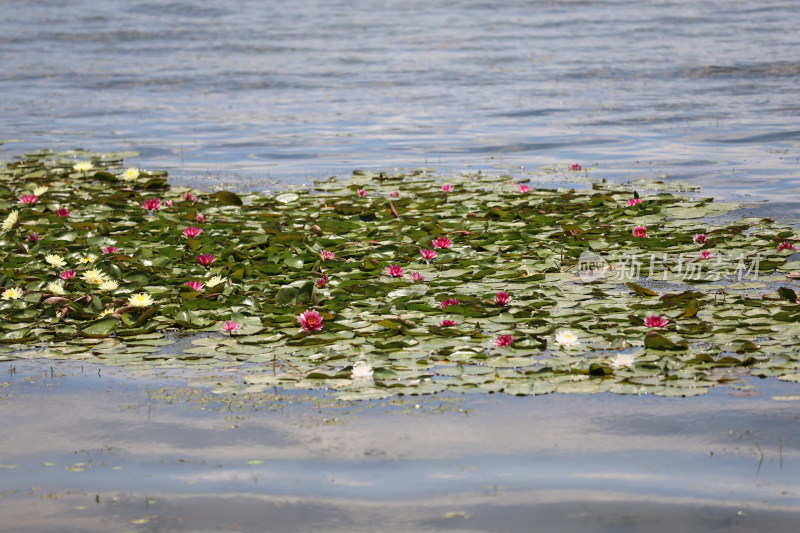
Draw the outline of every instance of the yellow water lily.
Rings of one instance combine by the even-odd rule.
[[[88,263],[93,263],[97,258],[98,257],[94,254],[86,254],[86,255],[80,258],[79,257],[79,262],[83,264]]]
[[[94,167],[92,163],[88,161],[82,161],[73,165],[73,169],[78,172],[87,172],[93,169]]]
[[[219,276],[214,276],[208,280],[207,284],[208,285],[206,286],[213,287],[227,281],[227,278]]]
[[[154,304],[154,301],[150,295],[146,293],[138,293],[130,296],[127,305],[133,307],[148,307]]]
[[[57,296],[61,296],[67,293],[66,292],[61,281],[53,281],[48,283],[46,287],[47,291]]]
[[[132,167],[128,167],[122,174],[122,178],[126,181],[134,181],[140,176],[140,172],[138,168]]]
[[[113,280],[106,280],[99,285],[100,290],[106,292],[112,291],[117,289],[119,286],[118,282],[117,282]]]
[[[34,187],[32,194],[36,196],[41,196],[46,193],[49,189],[49,187],[45,186],[39,186],[35,188]]]
[[[112,307],[110,307],[105,309],[99,314],[97,318],[102,318],[112,314],[116,312],[116,308]]]
[[[92,269],[85,272],[81,275],[82,279],[88,283],[93,284],[99,285],[107,281],[106,275],[101,271],[97,269]]]

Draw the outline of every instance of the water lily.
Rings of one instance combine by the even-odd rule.
[[[615,357],[611,359],[610,363],[613,368],[618,369],[626,367],[632,367],[635,362],[635,358],[633,354],[629,353],[618,353]]]
[[[189,191],[184,192],[184,198],[183,196],[184,201],[188,201],[194,203],[198,201],[198,198],[193,194]]]
[[[444,300],[440,302],[440,307],[443,309],[447,307],[448,306],[455,306],[459,305],[459,301],[455,298],[451,298],[451,299]]]
[[[627,206],[630,207],[641,204],[642,200],[639,198],[632,198],[627,200]]]
[[[103,254],[108,254],[117,252],[121,249],[115,246],[107,246],[101,250]]]
[[[65,208],[58,208],[56,211],[57,216],[64,218],[66,218],[70,216],[71,212],[69,209]]]
[[[100,312],[97,317],[99,319],[113,314],[117,312],[116,308],[112,307],[107,307],[107,308]]]
[[[38,196],[36,195],[24,195],[19,198],[20,203],[31,205],[36,204],[38,201]]]
[[[322,260],[332,260],[336,257],[334,253],[327,250],[321,250],[320,255]]]
[[[40,236],[38,232],[34,232],[32,233],[31,233],[27,236],[27,240],[30,242],[37,242],[40,240]]]
[[[123,180],[128,181],[134,181],[138,179],[140,175],[139,169],[134,167],[128,167],[122,174]]]
[[[426,261],[428,263],[435,258],[436,258],[437,254],[438,253],[434,250],[426,249],[422,249],[421,248],[420,253],[422,256]]]
[[[183,234],[188,238],[193,238],[198,236],[202,233],[203,229],[193,226],[189,226],[183,230]]]
[[[438,237],[430,243],[436,248],[448,249],[452,247],[452,242],[449,238],[445,237]]]
[[[416,283],[423,283],[426,281],[425,276],[418,272],[412,272],[411,275],[411,279]]]
[[[195,220],[199,223],[204,223],[206,222],[206,218],[203,214],[199,213],[195,216]]]
[[[92,163],[88,161],[82,161],[73,165],[73,168],[75,171],[85,173],[92,170],[94,167]]]
[[[128,306],[140,308],[152,306],[155,303],[151,296],[147,293],[138,293],[130,296],[127,303]]]
[[[99,285],[106,281],[107,279],[106,275],[98,269],[91,269],[84,272],[81,276],[84,281],[90,284],[94,284]]]
[[[207,267],[214,263],[216,259],[214,255],[210,254],[202,254],[204,255],[200,255],[196,256],[197,261],[203,266]]]
[[[165,204],[168,208],[172,208],[174,204],[174,201],[171,199],[167,199],[166,201],[165,199]]]
[[[2,227],[3,231],[8,231],[15,227],[19,222],[19,214],[17,210],[12,210],[7,216],[2,223]]]
[[[201,281],[188,281],[184,283],[185,286],[189,286],[191,288],[196,291],[201,291],[204,285]]]
[[[393,277],[398,278],[403,276],[403,268],[402,268],[395,264],[393,264],[385,268],[386,275]]]
[[[374,372],[372,367],[367,363],[363,361],[357,361],[353,366],[351,372],[351,379],[368,379],[373,377]]]
[[[646,238],[648,237],[647,230],[646,226],[640,225],[634,228],[632,234],[633,232],[633,236],[641,238]]]
[[[495,341],[495,345],[499,347],[512,346],[515,341],[515,337],[512,335],[499,335]]]
[[[704,260],[708,260],[713,258],[714,254],[707,250],[705,250],[700,253],[699,259]]]
[[[648,315],[644,321],[644,326],[651,328],[664,328],[668,326],[669,321],[665,318],[660,315]]]
[[[362,188],[357,193],[359,197],[367,197],[368,194],[366,190]]]
[[[50,265],[54,267],[59,268],[66,266],[66,261],[60,256],[56,254],[49,254],[45,256],[45,261]]]
[[[70,269],[65,271],[64,271],[59,274],[59,277],[64,280],[71,280],[75,277],[76,273],[75,270]]]
[[[2,296],[2,300],[16,300],[21,298],[24,294],[24,290],[14,287],[16,288],[10,288],[3,291]]]
[[[440,320],[439,327],[453,327],[458,325],[456,321],[449,319],[445,319],[441,321]]]
[[[119,287],[119,283],[114,280],[109,279],[104,281],[99,285],[99,290],[106,292],[110,292],[115,290]]]
[[[442,184],[441,190],[444,192],[451,192],[453,191],[453,187],[451,184],[447,183],[443,185]]]
[[[703,233],[699,233],[694,235],[693,239],[694,243],[705,244],[707,239],[707,235]]]
[[[311,310],[307,310],[297,317],[298,322],[300,323],[303,330],[309,332],[322,330],[324,326],[322,317],[317,311]]]
[[[52,281],[47,284],[46,289],[49,292],[57,296],[61,296],[67,293],[61,281]]]
[[[393,197],[399,197],[399,193],[400,194],[398,190],[393,190],[395,191],[390,192],[390,196]]]
[[[238,322],[232,321],[225,321],[222,327],[222,331],[231,335],[236,331],[238,330],[240,326]]]
[[[207,283],[208,287],[214,287],[223,283],[227,282],[227,278],[226,277],[218,276],[214,276],[208,279]]]
[[[555,336],[555,342],[563,346],[571,346],[579,344],[579,340],[577,336],[574,332],[567,330],[560,330]]]
[[[148,198],[142,205],[143,209],[149,212],[158,211],[161,207],[161,203],[160,199],[156,198]]]
[[[86,254],[86,255],[80,258],[79,257],[79,262],[83,264],[92,263],[98,258],[95,254]]]
[[[496,295],[495,300],[497,304],[502,307],[508,305],[511,300],[510,296],[507,292],[499,291]]]
[[[327,274],[323,274],[317,281],[317,287],[322,288],[326,286],[328,282],[328,276]]]
[[[579,171],[582,169],[581,165],[577,163],[572,163],[574,164],[570,164],[569,169],[571,171]]]
[[[526,194],[526,193],[530,192],[531,188],[527,185],[521,184],[523,185],[518,185],[517,188],[518,192],[522,194]]]
[[[33,190],[32,194],[38,197],[39,197],[43,195],[49,190],[49,186],[38,186],[33,189]]]
[[[797,251],[797,249],[794,245],[790,243],[785,241],[785,242],[780,243],[777,250],[779,252],[789,249],[793,251]]]

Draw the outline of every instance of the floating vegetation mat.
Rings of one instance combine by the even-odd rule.
[[[395,175],[357,172],[348,180],[317,181],[313,189],[288,189],[269,195],[170,187],[165,173],[124,167],[121,154],[31,153],[6,165],[0,176],[1,253],[0,360],[27,358],[73,359],[127,367],[194,368],[201,372],[229,371],[216,390],[241,394],[284,388],[329,390],[341,399],[363,399],[453,391],[529,395],[556,392],[697,395],[716,385],[754,375],[800,382],[798,345],[800,310],[792,285],[800,268],[794,244],[800,235],[771,219],[737,218],[729,213],[738,206],[672,194],[660,183],[622,185],[585,180],[582,190],[540,189],[505,176],[471,174],[450,178],[450,183],[422,171]],[[564,169],[542,171],[542,178],[563,176]]]

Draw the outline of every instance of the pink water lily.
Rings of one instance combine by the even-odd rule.
[[[631,207],[636,205],[641,204],[642,200],[639,198],[632,198],[627,200],[627,206]]]
[[[531,188],[527,185],[522,184],[524,185],[519,185],[517,188],[518,191],[523,194],[530,192]]]
[[[393,264],[385,268],[385,271],[388,276],[398,278],[403,276],[403,269],[395,264]]]
[[[114,246],[108,246],[100,250],[104,254],[114,253],[119,251],[120,250],[118,247]]]
[[[368,194],[366,190],[362,188],[357,193],[359,197],[367,197],[368,195]]]
[[[199,281],[188,281],[184,283],[184,285],[189,287],[196,291],[200,292],[204,286],[203,282]]]
[[[321,288],[326,286],[328,282],[328,276],[327,274],[323,274],[323,276],[318,279],[317,282],[317,286]]]
[[[451,299],[444,300],[440,302],[440,307],[443,309],[447,307],[448,306],[455,306],[459,305],[459,301],[455,298],[451,298]]]
[[[425,283],[425,276],[417,272],[412,272],[411,275],[412,280],[416,283]]]
[[[636,226],[633,230],[633,236],[641,238],[646,238],[648,237],[647,230],[646,226],[643,226],[639,225],[641,226]]]
[[[453,191],[453,187],[451,184],[447,183],[443,185],[442,184],[441,190],[444,192],[451,192]]]
[[[195,220],[199,223],[205,223],[206,221],[206,217],[202,214],[198,213],[195,217]]]
[[[431,243],[435,248],[448,249],[452,247],[452,242],[449,238],[441,236],[435,239]]]
[[[699,233],[694,235],[693,239],[694,243],[705,244],[707,239],[707,235],[703,233]]]
[[[65,280],[69,280],[73,279],[76,275],[76,271],[71,269],[59,273],[60,278]]]
[[[496,304],[502,307],[508,305],[511,300],[510,296],[507,292],[501,291],[496,294]]]
[[[196,257],[197,261],[202,265],[205,266],[209,266],[214,263],[216,259],[214,255],[210,254],[203,254],[205,255],[200,255]]]
[[[581,165],[577,163],[572,163],[574,164],[570,164],[569,169],[571,171],[579,171],[582,169]]]
[[[495,341],[495,345],[499,347],[512,346],[516,338],[512,335],[499,335]]]
[[[158,211],[161,207],[161,201],[157,198],[149,198],[142,204],[142,208],[148,211]]]
[[[183,230],[183,234],[188,238],[193,238],[198,236],[202,233],[203,229],[193,226],[189,226]]]
[[[436,258],[437,254],[438,253],[434,250],[426,249],[422,249],[421,248],[420,253],[422,256],[428,263],[435,258]]]
[[[190,192],[188,191],[184,193],[184,198],[183,196],[184,201],[197,202],[198,198]]]
[[[665,318],[659,315],[650,315],[645,318],[644,323],[645,326],[651,328],[664,328],[668,326],[669,321]]]
[[[24,195],[19,198],[20,203],[31,205],[38,203],[38,196],[34,195]]]
[[[65,208],[60,208],[56,210],[57,217],[58,216],[64,218],[65,218],[69,217],[71,213],[69,209]]]
[[[710,252],[711,251],[705,250],[701,252],[700,256],[699,256],[701,260],[708,260],[713,258],[714,256],[715,255]]]
[[[222,331],[231,334],[239,329],[240,325],[237,322],[233,321],[225,321],[223,324]]]
[[[334,253],[327,250],[321,250],[320,255],[322,260],[332,260],[336,257]]]
[[[777,250],[779,252],[789,249],[793,251],[797,251],[797,249],[794,245],[790,243],[785,241],[785,242],[780,243]]]
[[[399,197],[399,193],[400,194],[398,190],[397,190],[390,192],[390,196],[393,197]]]
[[[440,320],[439,327],[451,327],[456,326],[458,325],[456,321],[448,319],[445,319],[441,321]]]
[[[300,323],[303,330],[309,332],[322,330],[324,326],[323,319],[317,311],[311,310],[307,310],[297,317],[298,322]]]
[[[38,232],[33,232],[27,236],[27,240],[31,242],[37,242],[40,240],[40,236]]]

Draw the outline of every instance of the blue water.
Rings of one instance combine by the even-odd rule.
[[[769,199],[800,198],[798,183],[799,152],[800,10],[794,0],[734,1],[477,1],[363,1],[227,2],[196,0],[169,3],[118,0],[39,2],[8,0],[0,15],[0,115],[3,140],[17,140],[0,147],[0,157],[42,147],[141,151],[141,166],[168,169],[174,177],[224,180],[255,187],[269,179],[298,182],[321,176],[349,174],[355,168],[380,169],[430,167],[445,171],[488,169],[519,173],[547,164],[579,162],[598,176],[617,178],[670,176],[734,194],[758,193]]]

